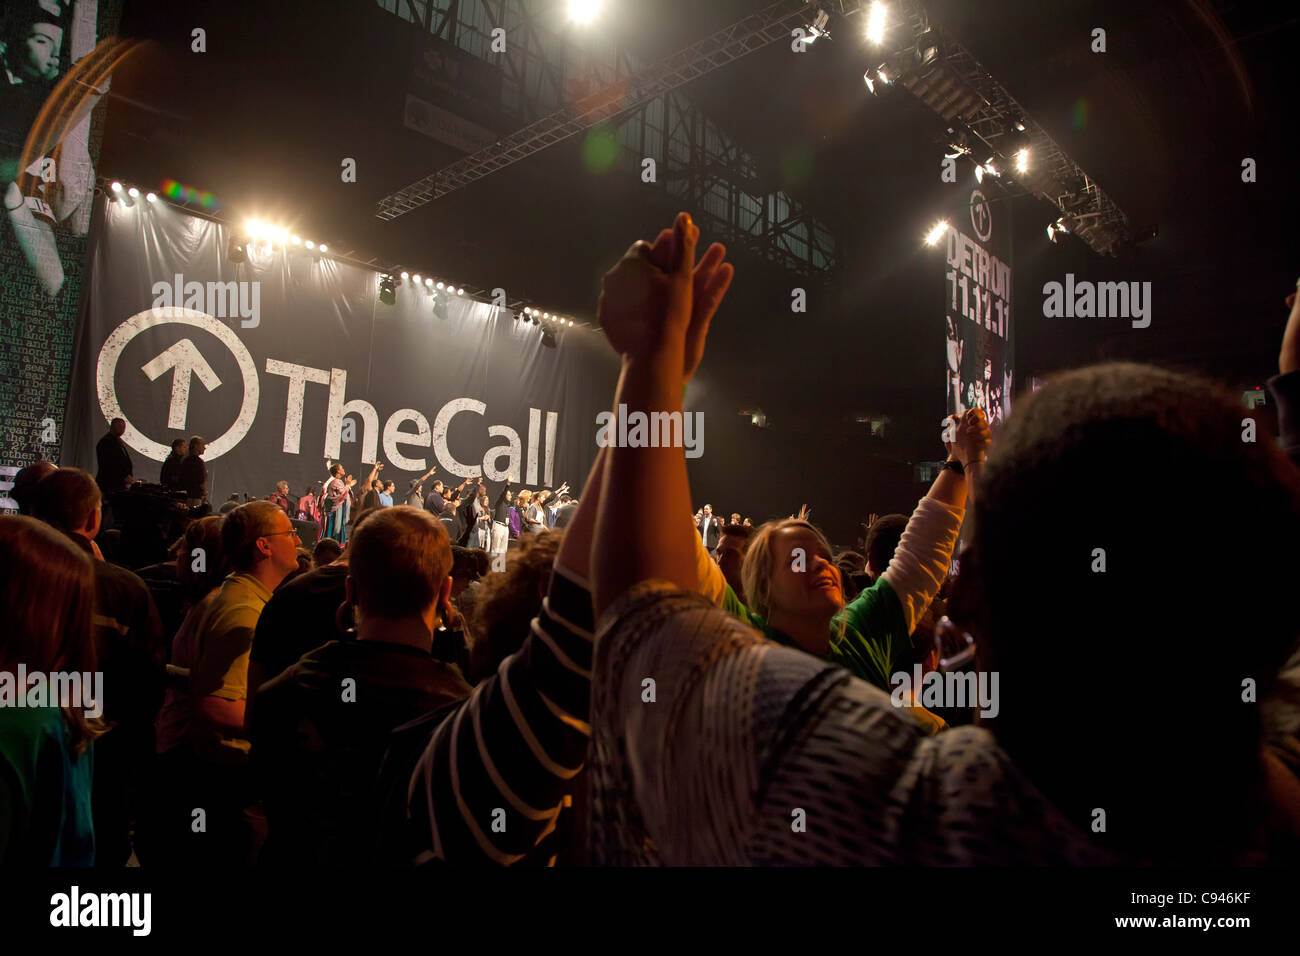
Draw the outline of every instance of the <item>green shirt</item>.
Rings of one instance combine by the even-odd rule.
[[[856,676],[888,692],[890,688],[890,676],[902,668],[908,640],[905,612],[896,594],[883,575],[830,621],[830,651],[828,657]],[[771,640],[790,646],[795,646],[788,636],[768,626],[761,617],[746,607],[728,585],[722,605],[725,610],[764,633]]]
[[[75,754],[61,711],[55,707],[0,707],[0,866],[44,867],[61,866],[91,866],[94,861],[94,835],[91,808],[93,753]]]

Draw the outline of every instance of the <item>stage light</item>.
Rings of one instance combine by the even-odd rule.
[[[877,76],[881,82],[887,85],[893,85],[883,65],[877,69]]]
[[[1050,224],[1046,227],[1047,237],[1051,242],[1056,243],[1057,241],[1055,224]]]
[[[128,189],[128,195],[133,199],[139,197],[139,190],[133,186]]]
[[[574,321],[572,320],[568,320],[568,323],[567,323],[569,327],[573,327],[574,325]]]
[[[425,282],[426,287],[432,288],[434,284],[432,278],[426,277]]]
[[[875,85],[869,70],[863,73],[863,79],[870,93],[875,94]]]
[[[381,279],[380,283],[379,300],[387,305],[393,305],[395,302],[395,283],[392,275],[384,275]]]
[[[110,187],[113,192],[117,193],[121,193],[123,189],[121,182],[113,181]]]
[[[329,249],[328,248],[325,244],[321,243],[319,247],[319,251],[321,252],[325,252]]]
[[[570,20],[583,25],[593,22],[599,14],[602,4],[602,0],[570,0],[568,7],[568,15]]]
[[[978,183],[982,183],[984,176],[984,166],[977,165],[975,169],[975,175]]]
[[[914,50],[916,60],[923,69],[931,67],[939,60],[938,33],[932,28],[928,28],[917,38]]]
[[[315,249],[315,242],[308,240],[304,243],[307,249]]]
[[[948,230],[949,226],[946,220],[941,220],[932,228],[925,238],[925,243],[931,246],[935,245],[945,234]]]
[[[524,313],[527,315],[531,315],[532,309],[531,311],[531,307],[526,306],[524,309]]]
[[[232,236],[228,249],[228,258],[233,263],[243,263],[247,261],[247,254],[246,243],[242,237],[238,237]]]
[[[1028,148],[1022,148],[1016,152],[1016,168],[1017,172],[1023,174],[1027,172],[1029,165],[1029,154],[1030,152]]]
[[[444,284],[441,280],[437,284],[437,288],[440,290],[444,289]]]
[[[275,228],[272,232],[273,237],[282,244],[286,244],[289,239],[289,234],[285,228]]]
[[[812,24],[808,26],[810,37],[804,42],[811,43],[821,37],[830,37],[828,28],[829,16],[824,9],[819,9],[817,15]]]
[[[874,45],[879,45],[883,43],[885,30],[885,20],[887,11],[885,4],[876,0],[871,5],[868,18],[867,31],[867,39]]]
[[[1022,132],[1026,130],[1025,124],[1021,121],[1017,121],[1014,125],[1016,130]]]
[[[156,202],[158,197],[154,192],[150,192],[146,194],[146,200],[151,204]]]
[[[542,346],[548,348],[556,348],[556,340],[554,332],[548,329],[543,332],[541,342]]]
[[[1000,173],[994,165],[992,158],[991,158],[983,164],[983,168],[986,174],[998,178],[1000,177]]]
[[[404,282],[410,278],[408,271],[404,271],[400,273],[400,277]]]
[[[463,296],[465,291],[463,287],[456,289],[456,294],[459,296]]]

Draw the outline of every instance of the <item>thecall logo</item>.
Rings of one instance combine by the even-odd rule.
[[[439,467],[449,474],[500,481],[511,475],[524,474],[526,484],[552,481],[559,412],[529,407],[526,441],[517,430],[501,423],[487,425],[487,436],[501,442],[486,449],[478,463],[458,461],[449,447],[448,436],[453,418],[462,413],[486,417],[487,404],[469,397],[454,398],[442,406],[431,421],[418,409],[400,408],[382,421],[378,409],[362,398],[347,399],[348,372],[341,368],[321,369],[267,357],[264,371],[284,381],[287,392],[282,452],[300,455],[306,402],[325,399],[325,429],[320,448],[312,457],[340,458],[344,419],[352,415],[360,422],[361,461],[375,462],[381,443],[386,460],[399,470],[421,472],[429,465],[423,449],[432,448]],[[211,333],[231,351],[242,377],[243,395],[235,421],[227,431],[209,444],[204,458],[210,462],[235,448],[247,435],[257,417],[261,385],[253,357],[233,330],[215,317],[186,308],[153,308],[130,317],[109,335],[99,352],[95,384],[105,419],[121,418],[128,423],[122,439],[133,449],[157,462],[165,461],[171,449],[136,429],[119,402],[116,381],[120,359],[127,345],[145,330],[171,324],[193,327]],[[193,378],[211,393],[224,385],[191,338],[182,338],[139,367],[152,382],[171,374],[168,428],[185,431]],[[233,401],[222,397],[223,408]]]
[[[151,931],[151,894],[147,892],[123,893],[81,893],[78,886],[73,885],[68,893],[56,893],[51,898],[50,924],[54,927],[66,928],[89,927],[130,927],[134,936],[148,936]]]

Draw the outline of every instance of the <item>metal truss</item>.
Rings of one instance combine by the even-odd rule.
[[[820,8],[841,16],[856,13],[864,5],[858,0],[828,0],[819,4],[803,0],[780,0],[648,67],[636,70],[625,55],[600,70],[589,71],[600,85],[497,142],[439,170],[378,201],[375,216],[387,222],[588,129],[646,105],[661,96],[778,40],[788,41],[794,28],[807,25]],[[504,23],[508,12],[503,1],[495,15]],[[430,13],[426,18],[428,29],[440,28]]]
[[[969,132],[980,139],[989,150],[1003,157],[1004,182],[1010,176],[1021,188],[1053,204],[1061,211],[1065,226],[1098,253],[1114,255],[1120,247],[1133,241],[1133,231],[1125,213],[960,43],[932,28],[921,4],[915,0],[895,0],[902,13],[902,42],[885,61],[897,75],[895,80],[956,129]],[[1015,123],[1023,123],[1032,158],[1029,172],[1013,174],[1002,144],[1017,133]]]

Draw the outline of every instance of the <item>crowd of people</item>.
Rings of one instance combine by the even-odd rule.
[[[995,436],[980,408],[953,417],[947,463],[912,513],[874,517],[858,549],[835,551],[806,510],[762,524],[693,507],[682,447],[601,447],[580,494],[433,481],[433,469],[402,492],[375,469],[360,486],[335,462],[321,493],[293,500],[284,481],[271,496],[193,521],[175,544],[170,576],[136,574],[100,558],[101,487],[87,472],[40,463],[14,479],[22,516],[0,517],[0,586],[11,625],[0,638],[0,672],[103,671],[103,706],[0,707],[0,861],[36,865],[209,864],[578,865],[1295,863],[1300,842],[1300,663],[1288,587],[1300,566],[1300,312],[1293,300],[1273,392],[1282,442],[1243,440],[1243,405],[1210,382],[1154,367],[1117,363],[1066,371],[1018,402]],[[624,365],[612,406],[673,414],[703,356],[710,323],[734,275],[718,243],[697,259],[699,231],[684,213],[652,241],[637,242],[603,280],[598,319]],[[899,693],[899,674],[998,675],[995,709]],[[316,553],[304,559],[291,518],[322,522]]]

